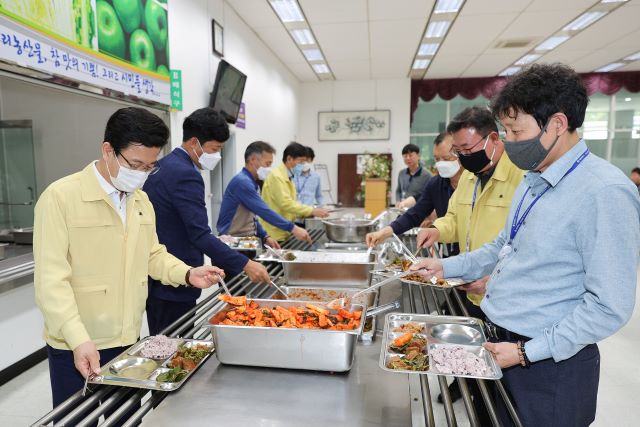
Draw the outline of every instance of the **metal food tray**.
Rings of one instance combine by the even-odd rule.
[[[240,252],[244,252],[255,253],[255,257],[263,253],[263,250],[261,242],[259,238],[253,238],[252,236],[248,236],[251,238],[246,238],[240,237],[232,236],[235,240],[235,242],[227,242],[221,239],[222,242],[226,244],[230,248]],[[257,247],[244,247],[240,246],[241,239],[255,241]]]
[[[293,254],[296,258],[290,261],[274,258],[258,258],[262,261],[273,261],[282,262],[285,282],[289,285],[323,287],[357,287],[361,288],[368,287],[371,280],[370,273],[374,268],[377,262],[377,253],[341,252],[286,251]]]
[[[321,288],[281,286],[282,290],[286,293],[287,297],[296,300],[318,301],[327,302],[336,299],[350,297],[361,290],[350,288],[333,288],[329,289]],[[374,291],[357,296],[352,302],[363,305],[367,309],[378,306],[379,294],[379,289],[374,290]],[[365,324],[362,334],[358,337],[365,342],[370,342],[374,340],[377,320],[377,316],[373,316],[368,327],[369,319],[365,317]],[[276,291],[272,298],[277,299],[284,300],[284,296]]]
[[[487,342],[482,321],[471,317],[426,315],[405,313],[390,313],[385,316],[385,323],[379,365],[385,371],[404,374],[426,374],[495,380],[502,378],[502,372],[492,355],[481,345]],[[415,322],[423,325],[425,329],[419,334],[427,340],[427,350],[429,365],[426,371],[397,370],[388,368],[387,363],[393,356],[402,356],[401,354],[390,351],[389,347],[393,340],[403,334],[403,332],[394,332],[393,329],[408,322]],[[435,348],[459,346],[483,359],[489,368],[489,373],[480,376],[443,373],[437,370],[430,352]]]
[[[464,285],[470,283],[460,278],[450,278],[444,279],[447,281],[447,285],[434,284],[430,282],[421,282],[407,279],[402,277],[398,279],[403,283],[417,285],[434,287],[440,289],[447,289],[456,287]],[[389,269],[385,267],[385,269],[375,270],[371,273],[377,275],[384,277],[392,277],[399,274],[402,271]]]
[[[347,310],[363,310],[359,329],[347,331],[338,331],[318,329],[283,328],[244,326],[234,326],[218,324],[209,324],[216,348],[216,356],[222,364],[338,372],[349,371],[353,364],[358,336],[363,332],[365,309],[361,304],[352,304]],[[300,306],[313,301],[303,301],[263,299],[251,299],[260,306]],[[226,317],[226,312],[235,307],[228,304],[212,317],[213,322],[218,322]]]
[[[189,371],[187,375],[179,382],[159,382],[155,380],[157,376],[170,370],[167,366],[176,353],[164,359],[158,359],[148,358],[141,356],[141,351],[147,341],[154,337],[148,337],[134,344],[118,356],[109,362],[101,368],[101,375],[90,378],[88,382],[92,384],[100,384],[122,386],[162,391],[171,391],[179,389],[190,377],[210,356],[214,348],[212,341],[176,338],[183,345],[189,347],[197,345],[204,345],[209,347],[209,352],[198,364],[193,370]],[[122,375],[125,369],[138,368],[143,371],[147,371],[147,373],[131,377]]]

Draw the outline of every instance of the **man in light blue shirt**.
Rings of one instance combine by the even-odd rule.
[[[324,202],[321,187],[321,179],[319,174],[313,170],[312,163],[315,157],[314,150],[310,147],[305,147],[307,150],[307,160],[303,165],[303,172],[293,178],[296,189],[298,201],[303,204],[313,206],[322,206]]]
[[[425,260],[419,264],[427,269],[426,276],[462,277],[470,281],[491,273],[482,306],[496,339],[484,347],[492,353],[503,369],[503,379],[524,425],[557,426],[587,426],[595,419],[600,357],[596,343],[616,332],[629,320],[634,307],[640,244],[640,199],[637,189],[620,170],[590,152],[576,130],[583,124],[588,98],[584,83],[572,69],[563,65],[535,64],[514,75],[492,103],[492,109],[506,133],[505,151],[515,165],[529,172],[515,193],[506,225],[496,240],[475,251],[441,261]],[[504,425],[512,425],[503,407],[501,417]]]

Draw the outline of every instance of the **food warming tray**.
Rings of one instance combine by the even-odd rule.
[[[302,287],[280,286],[289,299],[296,300],[317,301],[328,302],[340,298],[350,297],[361,290],[358,289],[348,288],[334,288],[328,289],[324,288]],[[363,305],[367,309],[373,308],[378,306],[379,290],[374,291],[357,296],[352,302]],[[360,338],[363,341],[368,342],[372,341],[375,337],[377,315],[370,318],[366,318],[364,328]],[[276,291],[272,298],[277,299],[284,299],[283,295]]]
[[[275,258],[260,257],[259,261],[271,261],[282,262],[285,282],[289,285],[297,286],[304,285],[318,287],[356,287],[363,288],[369,286],[371,278],[370,273],[375,267],[377,259],[377,253],[338,252],[285,251],[296,257],[291,261]]]
[[[315,329],[283,328],[244,326],[234,326],[219,324],[208,324],[211,330],[216,349],[215,353],[219,361],[224,364],[337,372],[350,371],[355,357],[355,346],[364,326],[364,306],[357,303],[345,308],[350,311],[363,309],[363,318],[358,329],[346,331]],[[261,299],[251,299],[260,306],[273,306],[278,305],[284,307],[305,305],[308,301]],[[215,323],[226,318],[226,312],[235,307],[227,304],[211,319]]]
[[[385,316],[385,323],[379,365],[382,369],[393,373],[412,374],[428,374],[453,376],[467,378],[475,378],[495,380],[503,376],[500,368],[492,356],[482,345],[487,342],[482,321],[471,317],[426,315],[422,314],[398,313],[390,313]],[[423,326],[423,330],[419,335],[427,339],[426,347],[429,365],[426,371],[419,371],[392,369],[387,367],[389,360],[395,356],[402,356],[402,354],[393,352],[389,348],[394,339],[401,336],[404,332],[394,332],[393,329],[413,321]],[[434,349],[452,347],[461,347],[482,359],[488,366],[488,372],[482,375],[455,374],[441,372],[437,369],[431,353]]]
[[[134,344],[118,356],[105,365],[101,367],[101,375],[91,377],[88,382],[92,384],[101,384],[121,386],[162,391],[171,391],[179,389],[187,380],[210,356],[214,348],[212,341],[176,338],[185,346],[190,347],[197,345],[206,345],[209,349],[209,353],[183,378],[178,382],[160,382],[155,380],[157,376],[170,370],[167,366],[175,353],[165,359],[157,359],[142,357],[141,352],[146,342],[154,337],[148,337]]]

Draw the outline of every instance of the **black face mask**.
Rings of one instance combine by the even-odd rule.
[[[467,170],[473,173],[478,173],[484,169],[488,164],[493,164],[492,160],[495,153],[495,147],[490,159],[486,154],[485,149],[488,142],[488,136],[484,146],[482,150],[466,155],[460,153],[458,158],[462,166]]]

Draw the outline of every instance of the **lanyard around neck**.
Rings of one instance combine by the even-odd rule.
[[[524,200],[532,187],[527,188],[514,214],[510,232],[509,245],[514,240],[518,232],[532,208],[545,193],[552,187],[549,183],[546,188],[537,196],[527,208],[522,215],[520,218],[519,216]],[[589,154],[589,149],[586,149],[580,156],[558,182],[558,183],[577,168],[580,164]]]

